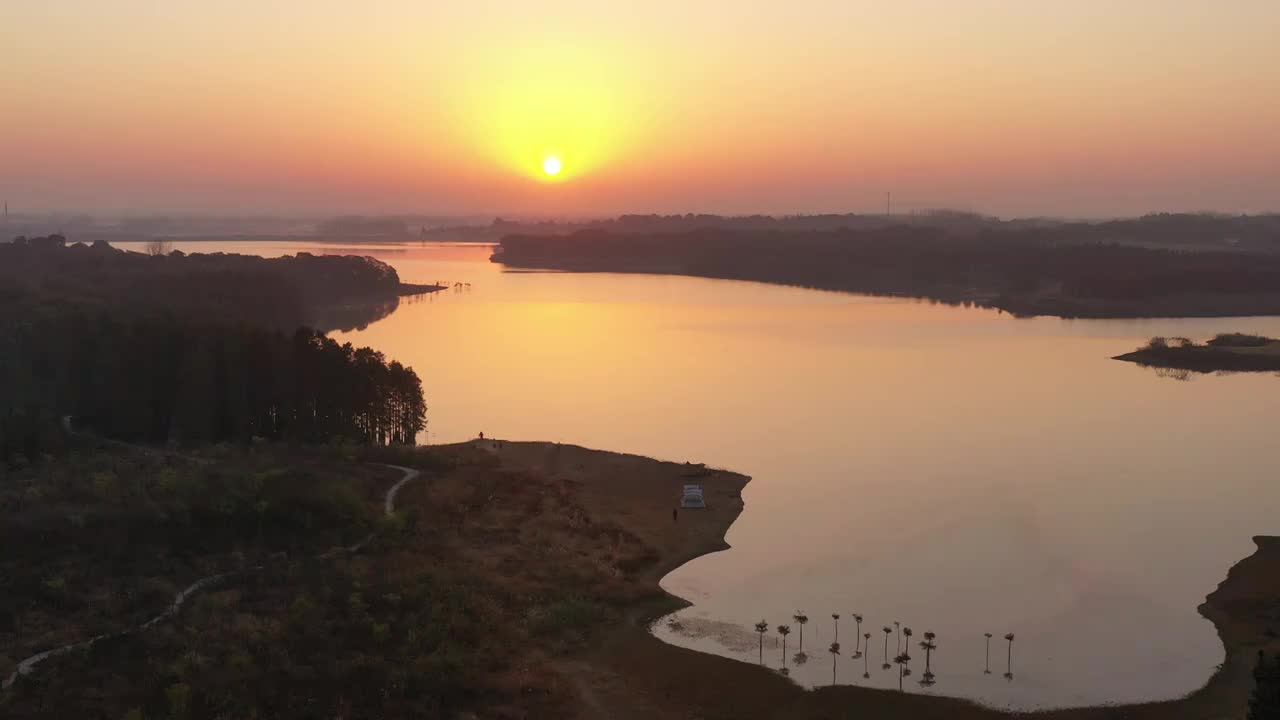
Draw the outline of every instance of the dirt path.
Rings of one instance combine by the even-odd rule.
[[[172,603],[161,613],[136,627],[116,633],[99,635],[78,643],[71,644],[38,653],[19,662],[16,668],[0,685],[0,690],[8,689],[18,678],[34,672],[38,665],[44,661],[76,650],[88,648],[96,642],[106,638],[146,630],[178,613],[184,604],[192,595],[239,573],[233,572],[207,576],[196,581],[177,593]],[[421,476],[421,471],[401,466],[385,465],[404,474],[384,495],[384,514],[391,517],[395,510],[395,498],[404,485]],[[358,552],[374,538],[371,534],[355,545],[339,550],[352,553]],[[318,558],[331,557],[335,552],[331,551],[321,554]],[[260,570],[262,566],[255,566],[249,570]]]

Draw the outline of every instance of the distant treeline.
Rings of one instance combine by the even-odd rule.
[[[899,226],[876,229],[791,232],[710,229],[679,233],[642,234],[583,231],[566,236],[507,236],[493,259],[506,265],[584,271],[645,272],[749,280],[862,293],[913,296],[948,302],[971,302],[1023,315],[1052,315],[1075,317],[1206,316],[1280,314],[1280,255],[1219,251],[1180,251],[1101,242],[1066,241],[1060,227],[1027,227],[958,235],[938,228]]]
[[[187,255],[176,251],[153,255],[116,250],[104,242],[70,245],[59,235],[0,243],[0,287],[21,290],[39,297],[118,309],[132,316],[170,315],[273,328],[288,331],[326,314],[325,308],[363,304],[375,309],[408,292],[426,289],[402,284],[394,268],[371,257],[298,255],[272,259],[224,253]]]
[[[390,217],[342,216],[318,223],[315,230],[317,236],[347,239],[367,239],[371,238],[401,240],[411,237],[407,223],[402,218]]]
[[[985,233],[1030,233],[1058,244],[1119,244],[1146,247],[1208,250],[1212,249],[1280,253],[1280,215],[1236,216],[1205,214],[1155,214],[1142,217],[1100,221],[1069,221],[1046,218],[1003,219],[964,211],[934,210],[906,214],[884,215],[858,214],[829,214],[778,216],[757,215],[727,216],[704,214],[663,215],[625,215],[608,219],[577,221],[512,221],[499,218],[488,226],[442,228],[426,233],[443,240],[498,240],[511,235],[566,235],[586,229],[619,234],[673,234],[716,229],[721,230],[797,233],[815,231],[874,231],[905,227],[929,229],[955,237],[972,237]]]
[[[302,328],[291,334],[253,328],[202,324],[166,317],[125,318],[81,307],[34,307],[11,294],[0,301],[0,460],[13,454],[34,455],[57,444],[62,416],[71,416],[79,426],[112,438],[134,442],[185,446],[223,442],[246,442],[255,437],[304,442],[323,442],[339,438],[374,444],[411,443],[424,426],[425,408],[420,380],[414,371],[367,348],[356,349]]]

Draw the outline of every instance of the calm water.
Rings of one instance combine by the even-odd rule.
[[[885,625],[938,633],[933,692],[1021,708],[1172,698],[1200,687],[1224,656],[1217,634],[1195,609],[1235,562],[1252,552],[1251,535],[1276,532],[1280,487],[1272,475],[1279,378],[1268,375],[1207,376],[1183,383],[1110,358],[1157,334],[1203,338],[1229,329],[1280,336],[1280,318],[1109,321],[1017,320],[996,312],[723,281],[634,275],[515,273],[487,262],[488,248],[473,246],[359,247],[388,262],[408,281],[460,281],[472,286],[411,301],[364,330],[334,336],[374,347],[418,369],[428,394],[431,443],[476,436],[553,440],[727,467],[754,476],[744,495],[747,509],[728,534],[733,550],[701,558],[666,577],[664,587],[696,604],[654,630],[663,640],[751,662],[758,661],[754,622],[785,623],[800,609],[812,617],[804,633],[808,664],[787,663],[797,681],[814,686],[832,682],[832,612],[842,614],[836,682],[898,687],[897,670],[881,671]],[[343,247],[278,243],[188,243],[182,250],[258,253],[339,252]],[[854,611],[873,635],[867,680],[854,650]],[[908,689],[922,693],[923,652],[915,648]],[[764,662],[777,668],[782,656],[770,632]],[[1006,679],[1006,632],[1014,632],[1012,680]],[[993,632],[990,675],[984,674],[984,632]]]

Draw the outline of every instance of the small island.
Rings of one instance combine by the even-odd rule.
[[[1143,347],[1112,359],[1137,363],[1145,367],[1206,373],[1217,372],[1280,372],[1280,340],[1261,336],[1238,333],[1223,333],[1200,345],[1184,337],[1154,337]]]

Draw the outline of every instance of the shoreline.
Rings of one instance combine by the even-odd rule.
[[[946,283],[914,288],[883,282],[855,283],[798,277],[780,277],[758,272],[741,272],[702,266],[692,267],[680,259],[636,260],[609,262],[594,258],[553,255],[520,255],[496,250],[489,260],[509,271],[528,271],[656,275],[750,282],[786,287],[878,297],[905,298],[949,305],[972,305],[1009,314],[1018,318],[1053,317],[1064,319],[1101,320],[1274,317],[1280,315],[1280,293],[1208,293],[1187,291],[1133,300],[1103,297],[1073,296],[1040,292],[1009,294],[996,288],[984,288],[956,283]]]
[[[421,284],[405,283],[401,282],[398,287],[396,295],[400,297],[420,295],[446,290],[448,286],[432,284]]]
[[[626,607],[622,619],[600,630],[601,640],[593,650],[575,653],[559,662],[560,669],[575,686],[580,702],[576,718],[682,718],[687,716],[750,718],[836,718],[856,707],[859,717],[1005,718],[1031,716],[1061,720],[1116,717],[1159,718],[1244,718],[1251,689],[1253,664],[1259,650],[1277,651],[1280,641],[1269,626],[1271,613],[1280,613],[1280,537],[1254,536],[1255,552],[1234,564],[1197,610],[1214,625],[1224,649],[1224,661],[1200,688],[1181,698],[1128,705],[1105,705],[1013,713],[961,698],[907,693],[849,685],[806,689],[771,670],[749,663],[669,644],[651,634],[653,621],[692,604],[664,590],[661,578],[694,559],[729,548],[725,535],[744,509],[740,493],[751,478],[725,470],[708,470],[709,476],[695,480],[708,488],[708,506],[731,501],[714,513],[699,518],[700,510],[681,511],[681,524],[698,526],[679,540],[656,543],[657,561],[640,575],[652,595]],[[593,516],[630,528],[652,543],[655,530],[670,531],[670,510],[684,472],[697,466],[551,443],[504,443],[504,450],[494,451],[505,466],[551,473],[569,480]],[[618,479],[644,479],[641,487],[620,490]],[[639,516],[660,516],[666,523],[635,522]]]

